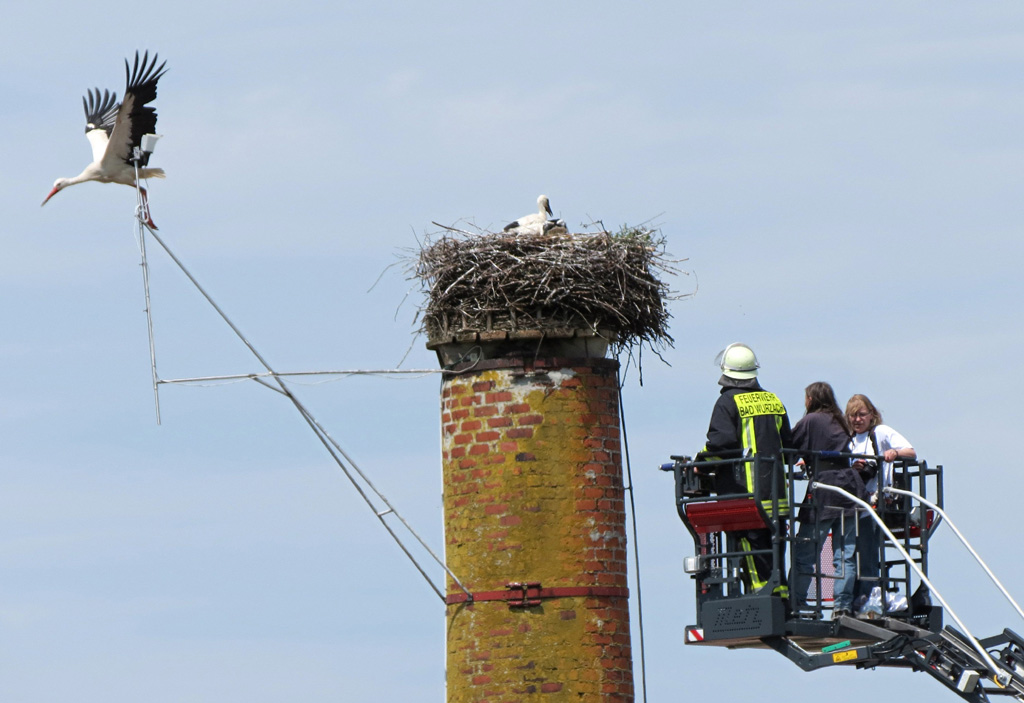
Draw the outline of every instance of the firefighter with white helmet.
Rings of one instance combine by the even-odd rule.
[[[759,363],[753,350],[747,344],[733,343],[722,350],[716,358],[722,374],[718,382],[722,388],[712,413],[703,455],[708,458],[720,456],[724,458],[761,454],[783,460],[781,450],[790,445],[791,429],[785,407],[776,395],[762,389],[757,379]],[[718,494],[754,493],[757,489],[765,500],[772,493],[772,462],[762,461],[755,477],[755,462],[741,463],[742,471],[718,470],[715,475],[715,489]],[[745,560],[748,585],[755,591],[767,585],[772,567],[770,555],[753,555]],[[740,547],[745,551],[771,549],[771,532],[766,528],[739,533]],[[788,513],[783,471],[776,471],[775,475],[781,512]],[[778,594],[786,595],[785,584],[780,584],[774,589]],[[785,573],[780,563],[779,572]]]

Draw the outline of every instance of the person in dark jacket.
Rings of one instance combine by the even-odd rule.
[[[757,380],[759,364],[753,351],[745,344],[730,344],[719,356],[721,392],[712,412],[703,456],[725,458],[760,455],[761,461],[738,462],[735,469],[721,468],[715,472],[714,486],[717,494],[753,493],[759,496],[770,516],[773,510],[772,496],[774,491],[781,516],[789,513],[782,450],[790,444],[791,430],[785,407],[776,395],[762,389]],[[750,555],[743,560],[744,577],[749,591],[753,592],[768,586],[773,564],[771,553]],[[733,542],[743,551],[772,549],[772,531],[767,528],[730,533]],[[788,595],[783,578],[772,588],[776,594]],[[784,574],[782,559],[785,551],[780,549],[779,573]]]
[[[795,607],[798,613],[804,607],[825,537],[832,532],[834,618],[849,615],[852,607],[857,567],[855,551],[856,543],[856,505],[841,495],[825,490],[811,491],[799,513],[800,526],[794,547],[793,584]],[[845,452],[849,441],[850,431],[844,414],[837,405],[832,387],[826,382],[815,382],[805,389],[806,414],[793,428],[794,449],[816,452]],[[813,482],[840,487],[861,499],[865,495],[862,476],[850,466],[849,460],[815,454],[801,455]],[[828,583],[824,578],[820,583],[824,587]]]

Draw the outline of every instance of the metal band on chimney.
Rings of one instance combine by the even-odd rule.
[[[622,587],[587,586],[542,588],[539,583],[509,583],[505,590],[473,592],[471,598],[463,592],[448,594],[446,598],[446,605],[455,605],[470,602],[507,601],[510,607],[526,607],[539,605],[541,600],[574,597],[594,597],[629,598],[629,589]]]

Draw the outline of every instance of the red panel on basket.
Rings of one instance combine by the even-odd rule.
[[[686,515],[694,530],[699,534],[759,529],[767,528],[753,499],[741,498],[737,499],[694,503],[685,506]]]
[[[925,530],[930,529],[934,523],[935,515],[935,511],[928,508],[925,512]],[[909,539],[920,538],[921,534],[921,526],[916,524],[911,524],[909,531]],[[902,526],[891,528],[892,533],[895,537],[902,538],[905,532]]]

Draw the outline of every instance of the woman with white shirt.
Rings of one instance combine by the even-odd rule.
[[[865,487],[871,498],[872,504],[877,504],[880,480],[882,488],[892,486],[893,462],[899,459],[915,460],[917,455],[909,441],[893,428],[883,424],[880,412],[864,394],[854,394],[847,403],[846,416],[853,435],[849,447],[850,453],[879,456],[883,458],[881,470],[877,471],[866,460],[857,460],[854,464],[865,478]],[[879,585],[881,532],[877,524],[869,513],[862,511],[859,520],[856,552],[860,555],[860,574],[864,579],[858,579],[855,588],[855,599],[860,596],[869,596],[874,586]]]

